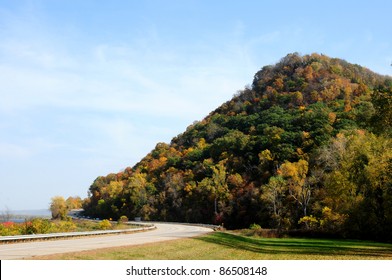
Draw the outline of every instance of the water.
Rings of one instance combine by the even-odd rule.
[[[51,213],[50,210],[46,209],[37,209],[35,210],[20,210],[10,211],[11,214],[17,216],[25,216],[42,217],[51,217]]]
[[[23,223],[29,218],[11,218],[9,221],[11,222],[18,223]]]
[[[0,221],[5,223],[5,219],[12,222],[18,223],[22,223],[33,218],[39,217],[40,218],[51,218],[51,213],[49,210],[45,209],[40,209],[36,210],[18,210],[10,211],[7,213],[0,213]],[[9,219],[7,219],[7,216],[9,216]]]

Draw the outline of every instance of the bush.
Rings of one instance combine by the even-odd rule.
[[[76,230],[77,227],[75,223],[71,221],[60,221],[56,223],[53,224],[55,225],[54,232],[70,232]]]
[[[254,223],[250,225],[249,229],[254,230],[262,229],[260,228],[262,227],[258,224]]]
[[[2,236],[15,235],[20,234],[20,230],[17,224],[13,223],[15,222],[8,222],[0,223],[0,235]]]
[[[99,228],[103,230],[107,230],[112,228],[112,225],[109,220],[106,219],[102,220],[99,224]]]
[[[120,224],[128,222],[128,217],[124,215],[119,218],[118,223]]]

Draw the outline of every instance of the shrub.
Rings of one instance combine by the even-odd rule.
[[[77,227],[75,223],[71,221],[59,221],[55,223],[53,223],[53,227],[52,232],[68,232],[75,231]]]
[[[99,224],[99,228],[103,230],[111,229],[112,227],[112,225],[109,220],[106,219],[102,220]]]
[[[251,224],[249,228],[252,230],[256,230],[261,229],[261,226],[258,224],[255,223]]]
[[[11,235],[15,235],[20,234],[18,225],[13,222],[9,222],[0,223],[0,235],[5,236]]]
[[[118,221],[118,223],[121,223],[119,224],[124,223],[128,222],[128,217],[124,215],[120,217]]]

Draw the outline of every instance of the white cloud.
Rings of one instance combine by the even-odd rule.
[[[192,112],[195,108],[194,103],[201,98],[207,100],[219,96],[226,95],[222,102],[238,88],[238,80],[234,79],[240,70],[230,72],[231,66],[237,66],[244,54],[237,52],[239,58],[232,59],[233,51],[229,50],[228,54],[221,53],[217,58],[210,57],[201,62],[191,60],[184,64],[182,54],[178,57],[167,55],[161,60],[158,54],[151,52],[151,57],[143,57],[139,60],[137,53],[143,53],[143,50],[136,50],[129,48],[105,45],[96,46],[92,59],[85,58],[78,64],[69,63],[67,69],[48,69],[44,67],[38,67],[33,70],[28,64],[30,60],[39,59],[44,66],[54,61],[58,61],[62,55],[53,53],[49,55],[35,56],[33,52],[25,54],[26,64],[14,66],[10,64],[0,65],[1,87],[5,101],[0,109],[9,111],[36,106],[50,106],[74,108],[82,108],[117,112],[131,110],[151,114],[162,114],[172,116],[187,112]],[[78,57],[69,57],[68,61],[77,61]]]

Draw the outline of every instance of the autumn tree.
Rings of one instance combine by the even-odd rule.
[[[279,167],[279,172],[286,181],[288,185],[288,191],[291,198],[292,198],[301,206],[304,216],[307,216],[307,209],[310,201],[311,195],[311,183],[307,180],[308,168],[308,162],[302,159],[297,162],[292,163],[290,162],[286,162]]]
[[[77,209],[83,208],[82,207],[82,199],[78,196],[69,196],[66,200],[66,206],[68,210]]]
[[[279,229],[286,227],[288,224],[287,220],[285,220],[286,210],[285,200],[287,191],[287,182],[283,178],[281,175],[277,176],[271,177],[268,183],[262,187],[263,192],[260,198],[267,204],[269,209],[271,213],[271,217],[273,221],[273,226]]]
[[[210,168],[212,172],[211,177],[205,177],[198,185],[207,192],[212,199],[214,204],[213,208],[215,216],[217,216],[219,210],[218,205],[221,200],[222,204],[226,198],[227,199],[229,195],[228,190],[227,174],[224,161],[220,161],[217,165],[214,165]]]
[[[185,186],[183,173],[178,171],[172,168],[165,174],[164,183],[165,200],[164,202],[170,215],[171,219],[178,220],[183,210],[182,208],[183,202],[183,190]]]
[[[392,133],[392,86],[386,87],[379,87],[379,88],[375,90],[372,96],[372,102],[376,111],[372,118],[372,123],[375,128],[376,132],[383,133],[388,133],[390,136]]]
[[[392,166],[392,144],[391,139],[375,135],[364,131],[358,130],[339,135],[331,141],[330,148],[323,150],[320,158],[326,159],[323,164],[326,168],[326,172],[324,176],[325,194],[323,201],[332,211],[338,214],[345,215],[346,219],[345,226],[347,232],[357,237],[378,238],[382,238],[388,241],[392,239],[390,232],[392,219],[390,217],[391,212],[392,186],[391,174]],[[325,155],[333,147],[337,147],[338,151],[330,155]]]
[[[123,205],[128,208],[128,215],[141,217],[148,221],[150,213],[150,208],[146,206],[149,201],[149,196],[154,188],[148,182],[146,174],[139,172],[135,172],[131,177],[128,184],[125,188],[124,195],[128,204]]]
[[[56,196],[51,199],[50,209],[51,213],[53,219],[62,219],[62,220],[66,218],[68,211],[66,200],[61,196]]]

